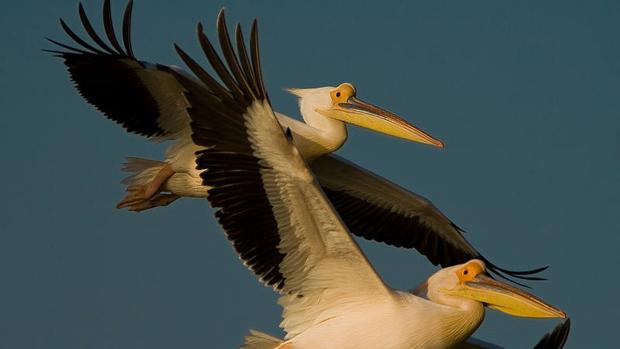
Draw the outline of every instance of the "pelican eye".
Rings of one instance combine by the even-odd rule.
[[[461,282],[465,282],[473,280],[476,276],[484,271],[483,266],[479,263],[473,261],[466,264],[457,270],[456,273],[457,276]]]
[[[343,83],[329,93],[333,104],[346,103],[351,97],[355,96],[356,92],[355,88],[351,84],[347,83]]]

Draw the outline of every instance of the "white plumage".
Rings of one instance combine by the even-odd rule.
[[[459,228],[439,211],[430,201],[331,153],[340,148],[347,138],[346,124],[353,124],[405,139],[442,147],[443,143],[395,115],[357,98],[357,92],[352,84],[344,83],[338,86],[307,89],[289,89],[298,99],[303,122],[278,113],[274,113],[282,127],[289,129],[300,153],[316,174],[323,190],[353,234],[399,247],[415,248],[428,257],[432,263],[450,266],[475,258],[484,260],[491,272],[526,279],[538,279],[528,276],[545,268],[526,271],[511,271],[498,267],[484,258],[464,237]],[[171,141],[162,162],[130,157],[123,169],[131,174],[124,182],[127,186],[127,195],[116,207],[137,211],[168,205],[181,197],[207,197],[210,188],[204,184],[196,165],[196,153],[205,149],[194,142],[186,108],[190,106],[179,83],[179,76],[204,86],[203,82],[196,79],[177,67],[140,61],[133,52],[131,41],[131,21],[133,4],[130,0],[123,17],[122,40],[117,37],[113,26],[109,0],[105,0],[103,8],[104,38],[95,31],[82,6],[79,6],[80,21],[92,43],[82,39],[61,19],[62,29],[77,45],[71,46],[52,40],[61,50],[51,51],[63,59],[76,86],[82,96],[108,117],[121,125],[128,131],[142,135],[156,142]],[[241,72],[257,75],[261,67],[250,67],[250,58],[245,56],[236,65],[234,72],[216,59],[211,63],[229,89],[233,86],[233,80]],[[226,125],[219,125],[219,133],[224,136],[231,131]],[[224,39],[229,36],[219,20],[218,30]],[[392,231],[387,231],[379,221],[384,221],[392,227]]]
[[[279,303],[283,309],[281,326],[286,335],[282,343],[266,335],[253,334],[245,347],[267,347],[295,349],[405,349],[446,348],[465,342],[484,319],[484,307],[488,306],[516,316],[535,317],[567,317],[562,311],[523,291],[487,277],[485,262],[477,260],[443,269],[433,275],[414,293],[395,290],[386,285],[370,264],[327,197],[295,144],[295,136],[279,122],[267,98],[260,74],[235,73],[234,84],[227,86],[218,83],[178,46],[178,52],[193,72],[200,77],[202,84],[186,77],[178,76],[191,106],[189,110],[194,142],[206,148],[197,153],[197,163],[205,184],[211,187],[208,199],[217,210],[216,216],[242,259],[265,283],[273,286],[280,294]],[[226,50],[226,41],[220,37],[228,65],[233,72],[237,57],[243,57],[244,52],[234,53]],[[251,37],[251,50],[257,52],[257,28],[254,22]],[[205,34],[199,29],[199,39],[204,47],[211,47]],[[217,131],[222,124],[232,131],[224,137]],[[217,62],[212,51],[205,48],[205,54],[211,63]],[[254,54],[252,64],[256,73],[260,63]],[[217,23],[224,25],[223,13]]]

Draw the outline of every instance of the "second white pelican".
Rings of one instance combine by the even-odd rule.
[[[130,158],[124,169],[135,174],[124,182],[128,185],[128,195],[116,206],[134,211],[141,211],[159,206],[166,206],[180,197],[206,197],[207,193],[195,168],[195,152],[201,149],[191,141],[187,114],[184,110],[188,103],[183,97],[181,89],[171,70],[181,70],[175,67],[139,61],[133,53],[131,41],[131,24],[133,1],[128,1],[123,22],[123,47],[116,35],[112,19],[110,1],[104,0],[103,21],[109,44],[95,31],[81,3],[77,7],[82,25],[94,44],[89,43],[81,38],[61,19],[61,26],[66,33],[79,47],[72,47],[50,39],[55,44],[68,51],[53,51],[64,59],[73,80],[82,96],[111,119],[122,125],[127,131],[145,136],[155,141],[174,140],[169,148],[164,162],[134,158]],[[305,89],[293,88],[287,90],[299,98],[300,113],[305,123],[278,113],[279,121],[291,129],[304,158],[311,160],[339,149],[347,139],[346,124],[352,124],[404,139],[443,147],[443,143],[396,115],[357,98],[355,87],[349,83],[343,83],[336,87],[331,86]]]
[[[400,247],[415,248],[436,265],[450,266],[474,259],[483,259],[491,272],[525,279],[539,279],[529,276],[545,268],[522,271],[514,271],[500,268],[489,261],[466,240],[459,228],[428,200],[331,153],[339,148],[347,138],[346,124],[354,124],[397,137],[441,147],[441,142],[395,115],[359,99],[352,84],[345,83],[338,86],[313,89],[290,89],[299,99],[300,110],[305,123],[275,112],[279,122],[290,130],[301,154],[310,164],[328,198],[353,233],[362,237]],[[78,9],[81,23],[92,42],[88,42],[75,33],[64,21],[60,21],[63,30],[79,47],[74,47],[52,40],[62,51],[52,51],[63,59],[80,94],[100,111],[130,132],[145,136],[155,141],[172,140],[164,162],[130,157],[124,169],[134,174],[126,180],[128,194],[117,206],[137,211],[167,205],[181,197],[207,197],[210,188],[204,185],[197,169],[195,152],[204,149],[192,141],[186,100],[176,74],[187,76],[180,68],[142,61],[134,55],[131,40],[132,1],[128,2],[123,18],[122,41],[115,33],[109,0],[104,0],[103,12],[104,36],[98,35],[80,3]],[[258,74],[260,67],[250,67],[248,55],[241,56],[237,64],[226,67],[208,40],[202,40],[203,48],[210,53],[210,63],[232,94],[239,94],[233,83],[240,73]],[[225,62],[229,64],[234,52],[222,13],[218,18],[218,32]],[[241,31],[238,25],[235,32],[237,52],[245,52]],[[232,131],[224,124],[216,131],[224,137]],[[257,245],[247,243],[244,252],[250,255]],[[266,282],[277,283],[281,279],[277,274]],[[260,245],[264,243],[258,238],[252,243]]]
[[[283,307],[283,320],[280,325],[287,334],[283,341],[255,334],[244,348],[313,349],[399,349],[446,348],[465,342],[483,321],[486,306],[514,316],[538,318],[566,318],[565,313],[530,294],[487,276],[485,262],[474,260],[438,271],[413,292],[397,291],[386,285],[364,255],[335,210],[297,148],[290,129],[280,124],[272,109],[260,76],[256,21],[251,31],[251,69],[234,69],[247,53],[240,48],[236,55],[229,51],[224,53],[232,72],[221,78],[231,84],[222,85],[177,46],[179,54],[201,82],[178,74],[188,100],[194,142],[205,148],[197,153],[197,162],[204,184],[211,187],[208,199],[217,211],[216,215],[225,232],[243,259],[262,279],[268,279],[274,271],[281,275],[279,304]],[[278,254],[248,257],[246,249],[259,250],[274,245]],[[197,31],[203,48],[210,45],[200,25]],[[211,50],[205,49],[205,54],[212,65],[215,60]],[[224,135],[219,131],[223,127],[230,131]],[[269,339],[268,343],[253,343],[262,339]]]

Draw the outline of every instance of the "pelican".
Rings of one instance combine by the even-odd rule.
[[[546,268],[521,271],[507,270],[492,263],[467,241],[459,228],[428,200],[346,160],[331,153],[341,147],[347,137],[346,124],[352,124],[411,141],[442,147],[442,142],[394,114],[364,101],[358,97],[356,88],[349,82],[337,86],[305,89],[295,88],[287,90],[298,98],[301,116],[305,122],[274,112],[280,124],[289,129],[302,157],[307,161],[333,206],[355,235],[398,247],[415,248],[435,265],[449,266],[475,259],[483,260],[490,271],[499,275],[534,280],[541,279],[531,276]],[[117,207],[137,211],[168,205],[181,197],[207,197],[210,187],[204,186],[196,165],[196,153],[204,149],[192,141],[187,109],[190,105],[184,95],[178,76],[190,77],[182,68],[139,60],[134,54],[131,39],[131,29],[133,2],[129,1],[124,12],[121,38],[117,37],[112,19],[110,0],[103,2],[103,21],[105,36],[98,35],[80,3],[78,9],[80,21],[92,43],[82,38],[61,19],[60,24],[65,33],[76,43],[76,47],[50,39],[59,49],[50,51],[62,58],[79,92],[89,103],[130,132],[144,136],[155,142],[172,141],[163,161],[129,158],[123,169],[133,174],[125,180],[128,194]],[[208,40],[202,40],[203,48],[209,52],[211,63],[231,93],[238,93],[233,84],[241,74],[257,74],[261,67],[251,67],[248,55],[242,55],[237,63],[226,67]],[[225,60],[229,64],[234,51],[222,14],[218,18],[218,31]],[[238,52],[245,52],[241,29],[238,25],[235,32]],[[224,124],[216,131],[224,137],[234,131]],[[278,283],[281,278],[274,274],[268,283]],[[251,253],[255,245],[247,244],[244,253]],[[253,244],[263,244],[258,237]]]
[[[238,52],[224,49],[224,56],[232,73],[215,67],[225,85],[216,80],[180,47],[176,48],[182,59],[200,81],[177,74],[188,102],[194,143],[204,148],[197,153],[197,166],[205,185],[210,187],[208,198],[223,229],[243,259],[265,281],[276,270],[281,276],[281,282],[274,288],[280,292],[279,304],[283,307],[283,319],[280,325],[287,334],[282,341],[260,334],[253,334],[245,348],[312,349],[447,348],[466,342],[483,320],[486,306],[513,316],[536,318],[567,318],[563,311],[524,291],[489,277],[484,261],[476,259],[440,270],[411,293],[390,288],[375,271],[330,202],[296,144],[296,138],[289,127],[280,123],[271,107],[260,71],[257,23],[253,22],[250,40],[251,64],[241,43],[244,38],[238,33]],[[218,61],[200,24],[197,35],[207,58],[212,65]],[[277,254],[244,255],[246,245],[259,251],[268,245],[274,245]],[[225,33],[224,15],[219,14],[219,33]],[[235,69],[244,61],[248,62],[247,69]],[[269,338],[271,342],[253,344],[261,338]],[[226,48],[228,39],[224,34],[221,46]],[[230,130],[224,136],[220,131],[223,126]],[[264,242],[257,246],[257,239]]]

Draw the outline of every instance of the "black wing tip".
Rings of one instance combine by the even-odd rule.
[[[65,54],[75,53],[80,54],[90,54],[120,56],[136,59],[131,46],[130,37],[130,31],[131,15],[133,4],[133,0],[128,0],[125,10],[123,20],[123,42],[125,50],[120,47],[115,33],[108,30],[113,27],[109,20],[111,5],[110,0],[104,0],[103,7],[103,18],[106,36],[109,42],[107,43],[103,40],[93,28],[87,15],[82,2],[78,2],[78,15],[83,28],[88,36],[95,42],[92,45],[77,35],[66,22],[62,17],[58,19],[60,25],[63,30],[75,43],[79,45],[78,49],[51,39],[45,38],[56,45],[75,52],[62,52]],[[107,45],[111,44],[113,48]]]
[[[521,270],[512,270],[503,268],[496,265],[485,259],[482,260],[488,265],[486,266],[507,274],[513,276],[527,276],[541,273],[549,268],[549,265],[535,268],[531,269]]]
[[[511,270],[500,267],[492,263],[487,259],[479,255],[479,259],[483,260],[486,265],[488,270],[501,278],[516,284],[523,287],[530,288],[531,287],[513,279],[525,280],[530,281],[546,281],[549,279],[541,277],[532,275],[538,274],[548,269],[549,265],[545,266],[527,270]]]
[[[105,32],[106,36],[113,47],[117,52],[123,52],[123,48],[120,45],[117,38],[114,28],[113,20],[112,15],[111,4],[110,0],[104,0],[103,9],[103,20]]]
[[[571,323],[571,319],[568,317],[562,321],[550,332],[546,333],[536,345],[533,349],[559,349],[563,348],[566,343],[570,333]]]
[[[133,7],[133,0],[129,0],[125,8],[123,15],[123,23],[122,27],[123,45],[124,45],[126,54],[130,57],[135,58],[132,45],[131,38],[131,27]]]
[[[66,56],[70,54],[70,52],[52,49],[42,48],[40,50],[43,52],[47,53],[51,53],[53,56],[61,58],[65,58]],[[50,42],[58,45],[54,40],[46,37],[45,39]]]
[[[250,30],[250,35],[254,40],[258,41],[259,32],[258,19],[259,18],[254,18],[251,25]]]
[[[222,7],[219,11],[218,13],[216,22],[218,27],[220,26],[220,23],[223,23],[225,26],[226,21],[225,17],[226,13],[226,11],[225,7]]]
[[[177,43],[173,43],[173,46],[176,52],[182,60],[186,65],[190,66],[190,70],[191,68],[191,64],[194,62],[190,55],[179,45]],[[176,77],[180,77],[184,78],[184,76],[175,70],[174,69],[170,69],[170,70]]]
[[[52,49],[42,48],[41,51],[49,53],[53,53],[55,57],[66,59],[73,55],[78,55],[91,54],[91,52],[86,51],[67,45],[55,40],[48,37],[44,37],[48,42],[53,44],[65,50],[64,51],[59,49]]]
[[[49,37],[44,37],[44,39],[50,43],[60,46],[61,46],[61,43]],[[47,49],[43,49],[44,51]]]
[[[63,29],[63,30],[68,31],[66,30],[70,30],[70,28],[67,24],[63,18],[59,18],[59,23]]]
[[[218,12],[217,20],[219,21],[221,17],[222,18],[225,17],[226,9],[226,7],[222,7]]]

